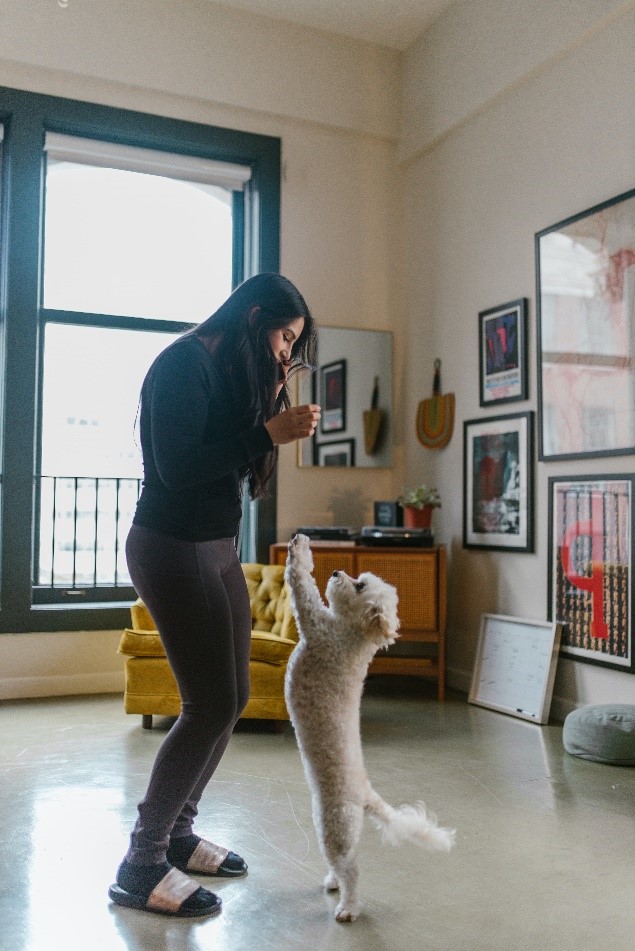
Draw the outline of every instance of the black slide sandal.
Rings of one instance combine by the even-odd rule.
[[[247,864],[242,857],[235,853],[199,837],[193,835],[182,839],[178,839],[171,842],[167,854],[168,861],[175,867],[184,872],[217,877],[240,877],[245,875],[248,870]]]
[[[221,898],[202,887],[174,867],[158,884],[148,896],[127,891],[116,884],[111,885],[108,893],[111,900],[120,906],[176,917],[193,917],[208,916],[220,912],[222,905]]]

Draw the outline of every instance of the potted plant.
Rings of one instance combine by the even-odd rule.
[[[438,489],[420,483],[416,488],[404,490],[397,500],[404,510],[404,527],[411,528],[430,528],[433,508],[441,507],[441,501]]]

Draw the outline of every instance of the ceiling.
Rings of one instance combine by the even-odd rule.
[[[403,51],[410,46],[427,26],[455,0],[213,0],[221,5],[300,25]]]

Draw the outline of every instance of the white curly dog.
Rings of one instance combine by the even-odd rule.
[[[370,815],[391,845],[409,841],[433,851],[450,851],[456,832],[438,826],[434,816],[427,814],[422,804],[391,807],[373,790],[364,767],[360,730],[360,705],[363,686],[369,663],[377,650],[394,642],[399,626],[396,589],[371,573],[363,573],[355,580],[342,571],[334,571],[326,587],[328,607],[323,603],[312,575],[313,560],[308,538],[298,533],[289,544],[285,578],[289,586],[300,639],[289,660],[285,684],[285,695],[312,798],[313,818],[320,846],[329,869],[324,883],[327,890],[341,890],[335,916],[338,921],[353,921],[359,914],[357,851],[365,813]]]

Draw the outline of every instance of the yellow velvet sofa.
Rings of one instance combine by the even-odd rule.
[[[249,592],[253,623],[250,660],[251,699],[241,717],[279,721],[289,720],[284,697],[284,679],[288,660],[298,638],[282,566],[244,563],[243,568]],[[152,728],[152,715],[177,716],[181,708],[181,698],[153,620],[144,603],[139,599],[131,607],[131,626],[123,632],[117,652],[126,655],[124,704],[126,713],[141,714],[144,728]]]

